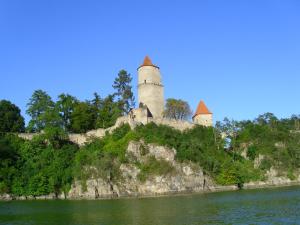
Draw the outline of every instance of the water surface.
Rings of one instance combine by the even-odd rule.
[[[150,225],[173,225],[186,224],[186,225],[211,224],[300,224],[300,187],[253,190],[247,190],[231,192],[215,193],[192,195],[153,198],[135,199],[76,201],[61,200],[39,201],[22,201],[0,202],[0,224],[25,225],[61,225],[65,224],[76,225],[88,225],[92,224],[115,225],[123,224]]]

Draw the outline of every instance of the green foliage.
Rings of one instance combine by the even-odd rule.
[[[234,184],[242,187],[243,183],[246,182],[262,179],[262,173],[259,169],[254,169],[253,163],[244,159],[236,153],[229,151],[230,152],[224,150],[224,142],[219,131],[211,127],[195,126],[195,128],[182,132],[179,131],[167,126],[159,126],[153,123],[151,123],[144,126],[140,126],[136,128],[135,132],[138,139],[142,139],[147,143],[155,143],[177,149],[176,159],[181,162],[186,161],[191,161],[200,165],[206,174],[210,174],[220,184],[227,185]],[[146,177],[141,174],[141,178],[143,179]]]
[[[58,100],[56,103],[56,108],[57,108],[62,119],[62,124],[65,131],[70,131],[71,129],[71,116],[73,112],[75,107],[78,103],[79,101],[74,97],[68,94],[62,94],[58,96]]]
[[[293,171],[300,168],[300,133],[297,131],[300,119],[298,116],[294,116],[290,119],[285,119],[279,120],[271,113],[268,113],[261,115],[253,121],[243,122],[240,123],[240,129],[237,136],[236,141],[238,148],[243,148],[242,145],[250,145],[247,152],[252,160],[260,154],[266,158],[261,163],[260,168],[263,170],[269,170],[272,166],[280,171],[287,171],[288,166]]]
[[[247,149],[247,157],[253,161],[257,156],[257,148],[254,146],[249,146]]]
[[[179,99],[170,98],[166,100],[166,105],[165,109],[164,114],[165,117],[177,120],[180,120],[189,119],[192,113],[192,112],[188,103],[186,101]]]
[[[157,160],[154,156],[150,156],[146,161],[145,163],[139,165],[140,171],[140,172],[138,175],[138,179],[143,182],[150,177],[154,175],[163,175],[170,174],[175,171],[174,170],[173,166],[168,162],[162,159],[161,160]]]
[[[88,102],[81,102],[75,106],[74,109],[74,110],[71,115],[71,128],[73,132],[78,133],[83,133],[89,130],[91,130],[95,128],[94,125],[94,121],[96,120],[96,116],[92,107]]]
[[[26,129],[29,132],[41,132],[47,127],[60,127],[66,132],[84,133],[89,130],[97,128],[107,128],[113,126],[118,118],[124,114],[127,114],[135,104],[131,85],[132,77],[125,70],[121,70],[114,81],[113,86],[116,92],[102,99],[98,93],[94,93],[94,99],[81,102],[74,97],[68,94],[60,94],[57,101],[55,103],[46,92],[42,90],[35,90],[27,105],[28,108],[26,112],[31,118]],[[1,104],[0,107],[0,115],[2,115],[0,119],[0,132],[6,132],[15,131],[19,132],[24,130],[24,121],[22,117],[18,117],[19,112],[17,108],[12,105],[8,109],[6,103],[3,113],[1,111]],[[114,100],[116,96],[118,100]]]
[[[85,186],[85,182],[88,178],[92,177],[97,178],[101,178],[105,180],[110,183],[119,181],[121,179],[119,167],[122,162],[126,162],[125,154],[129,141],[135,139],[133,134],[128,125],[124,125],[112,131],[112,134],[107,134],[104,138],[100,139],[93,139],[90,143],[86,145],[76,154],[74,166],[74,176],[78,179],[82,181],[83,188]]]
[[[261,171],[266,171],[270,169],[271,168],[273,163],[272,163],[271,159],[265,158],[261,161],[261,162],[259,166],[259,169],[263,170]]]
[[[292,168],[288,169],[287,173],[287,177],[291,180],[295,180],[296,178],[296,176],[295,176]]]
[[[72,168],[77,147],[75,145],[67,143],[63,144],[59,149],[53,147],[44,136],[37,137],[32,141],[25,141],[15,136],[7,135],[0,139],[0,165],[0,191],[17,195],[34,196],[52,193],[58,194],[67,191],[73,179]]]
[[[44,132],[36,136],[30,141],[25,141],[11,134],[0,135],[0,193],[11,193],[15,195],[32,195],[36,196],[45,194],[67,192],[75,178],[81,181],[84,189],[86,180],[92,177],[105,179],[110,185],[121,180],[120,163],[128,163],[130,158],[126,156],[126,150],[129,142],[141,140],[146,144],[140,147],[141,155],[148,155],[147,143],[152,143],[176,149],[176,160],[180,162],[194,162],[203,168],[204,172],[214,178],[216,182],[222,185],[238,185],[241,189],[245,182],[263,180],[265,172],[273,166],[291,179],[295,179],[295,173],[300,167],[300,135],[299,130],[300,118],[295,116],[290,119],[279,120],[271,114],[262,115],[253,121],[235,121],[225,120],[224,124],[218,123],[217,128],[198,126],[183,132],[167,126],[157,125],[153,123],[138,126],[132,131],[128,125],[124,125],[107,134],[101,139],[94,139],[80,149],[68,141],[66,130],[70,129],[79,132],[84,132],[95,126],[95,121],[103,121],[103,127],[113,124],[121,112],[117,102],[114,102],[112,96],[102,100],[97,94],[92,102],[74,102],[71,97],[61,96],[61,101],[65,99],[68,103],[59,103],[54,106],[44,92],[37,91],[31,100],[30,112],[33,117],[33,129],[38,130],[42,128]],[[174,168],[168,162],[150,157],[142,164],[136,163],[140,169],[139,180],[144,181],[154,175],[161,175],[172,174]],[[258,168],[254,168],[254,161],[260,155],[264,156]],[[247,160],[239,154],[247,148]],[[221,137],[225,132],[228,142]]]
[[[32,132],[32,131],[37,132],[42,130],[45,128],[47,121],[50,122],[55,122],[52,116],[55,114],[54,109],[54,103],[49,95],[44,91],[40,90],[36,90],[33,94],[29,101],[28,105],[27,103],[28,108],[26,112],[31,118],[27,129]]]
[[[255,169],[250,161],[243,160],[239,161],[232,161],[227,160],[229,161],[223,161],[225,162],[221,165],[220,172],[217,174],[216,179],[217,183],[221,184],[222,185],[227,185],[234,184],[238,186],[240,188],[242,188],[244,183],[252,181],[260,180],[263,178],[263,174],[259,169]]]
[[[113,85],[113,87],[115,90],[114,96],[117,96],[119,104],[123,113],[127,114],[130,110],[130,109],[134,107],[135,103],[134,95],[133,95],[131,83],[132,79],[131,75],[124,70],[121,70],[118,74],[118,75],[115,79]]]
[[[24,119],[21,115],[20,113],[20,109],[9,101],[5,100],[1,100],[0,103],[0,135],[6,132],[23,132],[24,130]]]
[[[11,135],[6,135],[8,136],[0,136],[0,193],[8,193],[11,191],[11,187],[13,179],[16,173],[16,168],[15,170],[14,166],[17,162],[19,158],[19,155],[17,150],[19,146],[20,142],[20,140],[16,141],[15,143],[11,143],[15,136]]]

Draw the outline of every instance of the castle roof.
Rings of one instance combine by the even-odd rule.
[[[212,111],[211,113],[205,104],[204,101],[201,100],[199,104],[198,105],[197,109],[193,117],[193,118],[198,115],[203,114],[212,114]]]
[[[149,57],[150,56],[146,56],[144,59],[143,63],[138,69],[141,67],[146,66],[152,66],[158,68],[160,68],[158,66],[154,65]]]

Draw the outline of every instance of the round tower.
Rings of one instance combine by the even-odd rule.
[[[146,56],[142,65],[138,69],[138,101],[139,105],[146,105],[154,118],[159,118],[163,117],[164,105],[164,88],[162,84],[161,76],[160,71],[158,66],[153,65],[149,57]]]
[[[203,101],[201,100],[193,117],[193,119],[192,117],[194,123],[197,124],[204,126],[213,126],[213,115],[209,110]]]

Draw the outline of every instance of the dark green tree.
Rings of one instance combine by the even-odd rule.
[[[71,129],[71,116],[73,112],[75,107],[78,103],[79,101],[74,97],[68,94],[62,94],[58,96],[58,101],[56,102],[56,106],[62,119],[63,123],[63,127],[65,131],[70,131]]]
[[[115,96],[117,97],[119,102],[120,102],[121,110],[122,108],[123,113],[127,114],[130,110],[132,108],[135,106],[135,99],[133,94],[132,89],[131,83],[132,79],[131,75],[124,70],[121,70],[118,74],[118,75],[114,81],[113,85],[112,86],[116,91],[114,95]]]
[[[119,105],[122,103],[118,102],[115,102],[114,100],[114,96],[112,95],[108,95],[107,97],[103,99],[102,107],[101,107],[99,111],[99,115],[96,121],[96,127],[99,128],[106,128],[114,125],[118,117],[120,117],[122,114],[121,106]]]
[[[23,132],[24,130],[24,119],[21,115],[20,113],[20,109],[9,101],[5,100],[1,100],[0,103],[0,133],[11,132]]]
[[[95,128],[103,128],[102,123],[99,123],[99,121],[102,121],[102,114],[101,116],[100,112],[103,106],[103,101],[98,93],[95,92],[94,94],[94,98],[92,99],[90,103],[91,103],[94,113],[95,119]]]
[[[71,130],[76,133],[82,133],[95,128],[95,122],[96,118],[94,110],[92,105],[88,102],[79,102],[74,108],[74,110],[71,115]]]
[[[27,105],[28,108],[26,112],[31,118],[27,129],[32,132],[38,132],[44,129],[46,125],[45,116],[48,117],[51,110],[54,110],[55,105],[50,96],[44,91],[40,90],[35,90]],[[46,112],[48,112],[48,115],[45,115]]]

